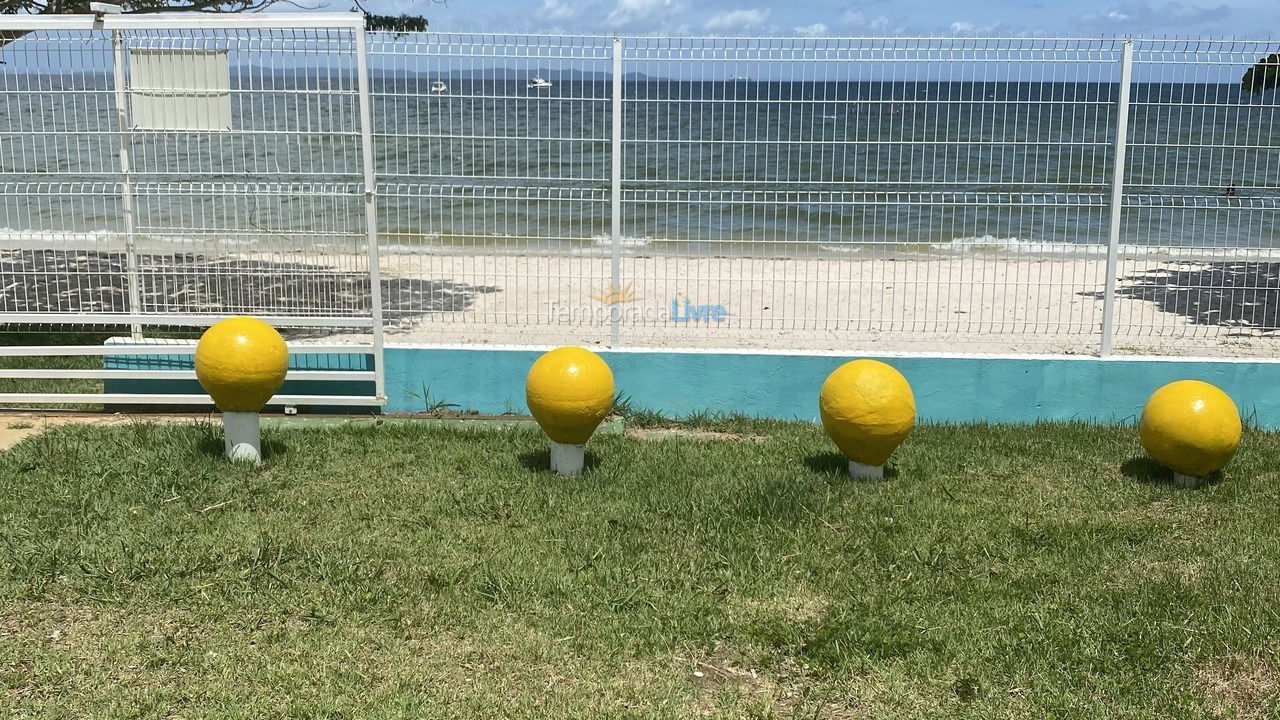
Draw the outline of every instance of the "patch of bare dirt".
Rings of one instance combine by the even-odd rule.
[[[0,416],[0,451],[6,450],[16,445],[27,438],[40,433],[52,427],[89,421],[80,416],[49,416],[38,413],[15,413]],[[104,415],[103,418],[114,418],[114,415]]]
[[[794,593],[783,596],[760,598],[739,598],[732,601],[733,612],[749,616],[764,616],[772,620],[791,623],[805,623],[817,620],[826,613],[831,604],[831,599],[825,595],[800,588]]]
[[[724,646],[718,646],[710,655],[692,659],[691,680],[697,691],[699,707],[705,715],[712,715],[727,695],[759,705],[764,709],[772,709],[779,687],[757,669],[738,665],[738,653],[731,648]]]
[[[659,440],[673,438],[702,439],[733,441],[768,441],[768,436],[756,434],[743,434],[704,430],[673,428],[627,428],[626,436],[642,440]]]
[[[1212,519],[1212,512],[1207,507],[1173,503],[1165,498],[1147,504],[1118,509],[1109,514],[1117,520],[1144,524],[1165,523],[1203,527],[1209,525]]]
[[[1206,709],[1218,717],[1248,720],[1270,717],[1274,706],[1280,699],[1280,676],[1273,667],[1260,659],[1236,655],[1218,659],[1203,666],[1197,672],[1196,683],[1204,697]]]
[[[27,438],[54,428],[70,425],[91,425],[102,426],[123,425],[133,422],[197,422],[209,419],[209,413],[191,414],[147,414],[125,413],[60,413],[44,411],[0,411],[0,452],[7,450]]]
[[[780,717],[805,717],[826,720],[844,720],[863,716],[844,703],[816,697],[804,670],[788,660],[776,674],[769,674],[743,663],[741,652],[729,646],[719,645],[711,654],[691,659],[691,680],[697,692],[697,705],[704,716],[723,715],[726,709],[740,710],[745,716]]]

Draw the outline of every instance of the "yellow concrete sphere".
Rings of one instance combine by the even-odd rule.
[[[845,456],[857,463],[874,466],[883,465],[901,442],[913,429],[915,418],[915,402],[909,383],[896,369],[884,363],[867,358],[844,364],[831,373],[821,388],[819,402],[820,416],[825,430]]]
[[[579,347],[563,347],[545,353],[531,366],[526,383],[526,400],[532,414],[547,436],[556,443],[578,445],[584,444],[611,409],[614,398],[614,381],[609,366],[598,355]]]
[[[195,355],[195,370],[200,383],[222,412],[259,412],[284,381],[288,367],[288,349],[281,335],[270,325],[256,318],[238,317],[221,321],[207,329],[198,342]]]
[[[1172,382],[1156,390],[1147,401],[1140,420],[1140,436],[1143,447],[1152,459],[1182,475],[1202,477],[1222,468],[1233,457],[1241,438],[1242,426],[1237,408],[1229,396],[1212,384],[1191,380]]]

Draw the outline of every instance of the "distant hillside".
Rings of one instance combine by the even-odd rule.
[[[376,69],[372,71],[375,77],[393,75],[400,77],[407,75],[449,80],[469,81],[524,81],[536,75],[555,82],[596,82],[612,80],[612,74],[604,71],[586,71],[574,69],[533,68],[529,69],[496,68],[473,70],[454,70],[443,73],[421,72],[406,72],[402,70],[386,71]],[[635,81],[645,81],[657,78],[638,72],[624,74],[624,80]]]
[[[613,74],[602,71],[585,71],[574,69],[535,68],[530,69],[496,68],[465,70],[453,70],[442,73],[425,70],[421,71],[402,69],[371,68],[371,78],[400,78],[411,77],[463,81],[497,81],[504,82],[525,81],[537,74],[553,82],[598,82],[611,80]],[[267,68],[253,65],[241,65],[233,68],[232,73],[239,76],[307,77],[312,76],[320,77],[334,74],[336,69],[328,67]],[[632,72],[624,74],[624,79],[630,81],[646,81],[663,79],[638,72]]]

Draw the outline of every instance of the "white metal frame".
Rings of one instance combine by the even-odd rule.
[[[1051,38],[688,38],[449,33],[365,34],[355,14],[217,16],[181,14],[0,18],[0,30],[30,28],[122,31],[217,27],[251,29],[341,27],[354,34],[362,172],[338,192],[360,200],[374,308],[367,329],[381,352],[384,318],[425,329],[408,340],[436,339],[750,348],[809,347],[859,349],[881,341],[973,342],[977,352],[1024,345],[1074,352],[1232,352],[1238,328],[1226,323],[1195,323],[1152,302],[1132,302],[1134,279],[1160,266],[1280,265],[1280,145],[1265,119],[1280,107],[1275,98],[1244,102],[1198,89],[1152,96],[1147,84],[1202,85],[1274,48],[1266,41]],[[541,304],[588,306],[608,282],[610,293],[632,284],[646,301],[662,303],[681,291],[714,302],[720,293],[742,299],[725,325],[735,332],[670,326],[611,305],[588,323],[553,318]],[[475,312],[426,312],[398,296],[382,297],[382,273],[404,280],[436,279],[503,291]],[[1169,290],[1219,303],[1222,292],[1264,293],[1273,289],[1255,275],[1232,285],[1211,278]],[[1266,354],[1276,338],[1278,300],[1269,295],[1244,305],[1264,306],[1249,354]],[[146,193],[153,178],[123,155],[119,164],[136,172],[99,194]],[[857,87],[858,95],[783,95],[777,85]],[[316,309],[316,317],[274,316],[302,326],[353,325]],[[1019,85],[1094,86],[1056,96],[1021,94]],[[113,321],[191,323],[196,317],[117,314]],[[530,90],[523,77],[555,72],[556,91]],[[54,187],[39,202],[64,201],[75,189]],[[1241,174],[1239,192],[1216,172]],[[927,261],[897,262],[924,246]],[[442,94],[428,88],[443,78],[453,87]],[[89,322],[107,315],[75,315],[68,322]],[[386,394],[379,357],[377,395]],[[39,313],[12,317],[46,322]],[[1020,314],[1039,301],[1040,314]]]
[[[373,370],[301,370],[288,373],[291,380],[326,381],[371,381],[376,391],[370,396],[324,395],[276,395],[268,406],[312,405],[366,407],[386,403],[381,294],[369,78],[362,16],[348,13],[217,15],[203,13],[165,13],[149,15],[102,14],[42,16],[0,15],[0,31],[105,31],[112,37],[121,197],[127,260],[126,276],[130,313],[7,313],[0,324],[130,325],[135,344],[94,346],[0,346],[0,357],[162,355],[187,356],[194,354],[195,342],[143,341],[143,325],[201,327],[211,325],[226,316],[136,312],[142,306],[133,199],[133,177],[127,140],[130,126],[124,33],[128,31],[185,30],[344,30],[352,33],[355,48],[365,225],[371,299],[370,316],[294,315],[257,315],[264,321],[282,327],[323,327],[362,329],[372,333],[372,344],[290,343],[293,353],[370,355],[373,359]],[[153,405],[210,405],[213,401],[205,394],[81,393],[0,393],[0,404],[95,403]],[[27,379],[80,379],[195,380],[194,370],[64,369],[20,368],[0,370],[0,378]]]
[[[1264,128],[1275,101],[1255,101],[1252,116],[1226,97],[1142,97],[1155,73],[1170,86],[1236,71],[1271,51],[1269,42],[1079,38],[680,38],[430,32],[370,36],[371,61],[383,77],[374,94],[377,140],[390,156],[412,156],[420,162],[387,168],[382,216],[422,219],[424,227],[390,231],[407,239],[394,252],[396,270],[502,288],[479,311],[430,318],[430,335],[481,342],[558,342],[701,347],[866,347],[870,342],[964,344],[978,353],[1024,346],[1059,352],[1176,352],[1266,353],[1279,329],[1271,318],[1247,341],[1228,323],[1194,323],[1135,294],[1143,276],[1177,264],[1276,261],[1280,248],[1266,240],[1276,221],[1274,139],[1222,114],[1236,111]],[[694,329],[591,304],[594,294],[632,285],[645,302],[665,302],[680,292],[706,300],[738,299],[724,328]],[[1186,167],[1225,152],[1240,156],[1218,168],[1255,175],[1239,196],[1225,201],[1210,188],[1184,188]],[[558,89],[540,96],[526,89],[522,78],[550,71]],[[1162,137],[1154,110],[1181,118],[1182,139]],[[542,305],[601,311],[588,320],[540,311]],[[1168,162],[1147,167],[1145,180],[1129,172],[1160,150]],[[860,86],[862,95],[816,94],[825,86]],[[1270,290],[1255,276],[1237,287],[1246,294]],[[1162,213],[1161,238],[1137,219]],[[428,90],[434,79],[449,79],[445,94]],[[1213,294],[1212,279],[1185,292]],[[1212,144],[1194,140],[1201,129],[1215,136]]]
[[[1133,62],[1133,41],[1125,38],[1122,48],[1120,77],[1117,102],[1113,157],[1113,173],[1110,198],[1108,242],[1102,327],[1100,341],[1100,355],[1105,358],[1111,354],[1115,333],[1115,306],[1118,263],[1124,200],[1124,177],[1127,166],[1125,162]]]
[[[622,178],[623,174],[624,80],[624,40],[615,36],[612,41],[611,124],[610,202],[611,224],[611,241],[610,256],[611,260],[610,291],[615,291],[621,287],[623,230],[622,203],[623,197]],[[620,345],[621,327],[621,308],[617,303],[610,306],[611,327],[609,344],[614,347]]]
[[[104,356],[152,356],[161,355],[187,357],[194,355],[197,343],[159,340],[134,344],[116,344],[84,346],[0,346],[0,357]],[[212,405],[212,400],[207,394],[97,393],[0,393],[0,407],[10,404],[63,404],[67,403],[157,405]],[[0,369],[0,378],[17,379],[194,380],[194,370],[71,369],[22,368],[18,369]],[[367,407],[372,404],[368,395],[298,395],[278,394],[268,403],[268,407],[313,406],[335,406]],[[287,379],[328,382],[376,380],[376,371],[332,370],[291,370]],[[291,352],[306,354],[376,354],[372,344],[291,344]]]
[[[8,15],[0,16],[0,30],[24,31],[53,30],[156,30],[206,28],[257,30],[280,29],[348,29],[354,31],[364,31],[364,19],[356,13],[281,13],[219,14],[195,12],[165,12],[150,14],[114,14]]]

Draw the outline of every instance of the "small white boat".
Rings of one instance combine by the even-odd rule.
[[[430,89],[430,93],[435,94],[448,94],[448,87],[445,82],[438,80],[433,82]]]
[[[528,81],[527,86],[528,89],[541,89],[553,87],[553,83],[537,75]]]

